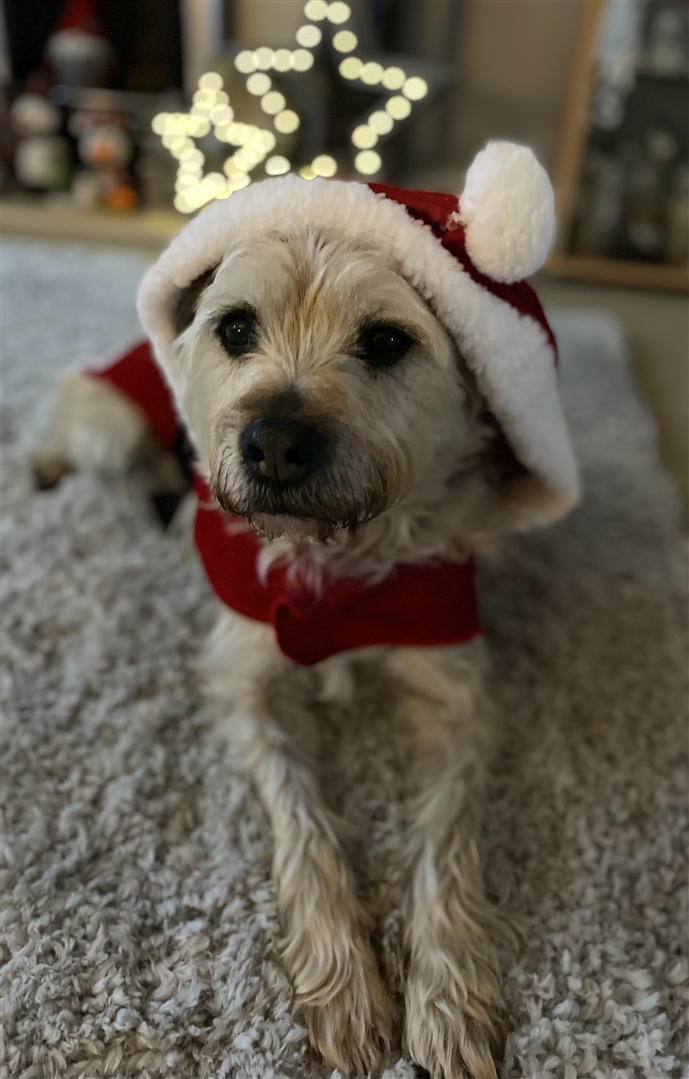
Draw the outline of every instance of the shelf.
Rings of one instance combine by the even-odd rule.
[[[686,84],[689,79],[689,72],[658,73],[651,70],[646,70],[642,67],[637,67],[634,75],[635,79],[639,79],[670,84],[671,83],[677,83]]]
[[[689,270],[685,267],[553,253],[543,269],[553,276],[575,280],[636,287],[653,288],[670,291],[689,291]]]
[[[583,164],[587,148],[592,138],[592,109],[597,76],[597,64],[602,20],[608,7],[615,0],[589,0],[582,6],[578,39],[575,49],[565,110],[561,126],[561,135],[554,177],[557,219],[559,223],[559,237],[556,251],[551,255],[545,268],[551,276],[573,280],[681,292],[689,291],[689,270],[684,266],[674,266],[648,262],[568,254],[579,200]],[[663,75],[636,71],[637,82],[665,84],[681,95],[686,95],[686,78],[679,74]],[[662,109],[660,117],[655,123],[662,124],[664,113]]]
[[[155,251],[161,250],[180,230],[187,218],[173,211],[144,209],[129,213],[118,213],[101,210],[83,210],[63,201],[8,197],[0,201],[0,232],[7,235],[19,235],[57,241],[84,241],[90,243],[141,247]]]

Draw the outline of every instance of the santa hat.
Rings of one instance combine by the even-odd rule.
[[[106,36],[105,30],[98,13],[95,0],[67,0],[54,28],[53,33],[69,30],[102,37]]]
[[[105,75],[108,68],[114,62],[114,54],[98,12],[96,0],[67,0],[47,44],[46,53],[58,79],[72,85],[87,85],[98,83]]]
[[[509,143],[492,143],[472,162],[462,196],[411,191],[381,185],[285,176],[253,185],[217,202],[188,224],[144,277],[138,296],[139,314],[164,370],[167,347],[175,338],[174,311],[181,291],[200,275],[219,263],[233,244],[284,226],[334,227],[394,255],[405,274],[455,340],[525,474],[513,481],[507,494],[514,508],[516,526],[527,527],[557,519],[573,506],[578,497],[577,470],[558,396],[555,340],[535,294],[523,279],[544,263],[554,231],[553,193],[548,177],[529,149]]]

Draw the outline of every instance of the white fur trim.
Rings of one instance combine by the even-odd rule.
[[[555,225],[554,196],[548,176],[529,148],[506,142],[493,142],[478,154],[469,169],[460,202],[459,217],[465,229],[467,251],[475,266],[492,279],[503,282],[515,282],[533,274],[543,265],[553,239]]]
[[[426,226],[410,217],[404,207],[358,183],[319,179],[308,181],[290,175],[258,183],[213,204],[184,228],[145,276],[138,294],[139,315],[165,370],[167,346],[175,339],[170,315],[180,289],[223,258],[230,245],[284,226],[339,227],[351,237],[358,237],[395,255],[412,285],[430,302],[476,375],[480,387],[519,460],[541,480],[544,497],[532,505],[524,505],[523,524],[539,524],[558,518],[576,502],[578,495],[577,471],[559,401],[553,350],[542,327],[476,283]]]

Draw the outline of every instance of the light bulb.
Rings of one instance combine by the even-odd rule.
[[[374,85],[381,81],[384,71],[382,65],[376,62],[368,62],[363,65],[359,77],[363,82],[369,85]]]
[[[298,115],[292,110],[287,109],[275,116],[274,125],[277,131],[282,134],[290,134],[297,130],[300,125],[300,121]]]
[[[210,121],[215,125],[225,125],[230,123],[234,117],[234,111],[229,105],[225,104],[214,107],[210,115]],[[204,123],[200,119],[198,122]]]
[[[341,76],[346,79],[357,79],[362,71],[363,63],[358,57],[348,57],[341,62],[338,69]]]
[[[428,86],[425,80],[419,77],[414,76],[407,79],[403,85],[402,92],[408,99],[413,101],[420,100],[428,94]]]
[[[184,154],[194,150],[194,145],[191,139],[177,136],[171,142],[169,148],[172,155],[179,158]]]
[[[406,76],[405,72],[399,67],[392,66],[384,71],[382,78],[382,85],[389,90],[397,90],[401,88],[405,82]]]
[[[320,21],[326,18],[328,11],[328,3],[324,0],[308,0],[304,8],[304,15],[309,19],[313,21]]]
[[[345,23],[351,16],[351,10],[349,6],[341,0],[336,0],[328,5],[326,17],[331,23],[338,25]]]
[[[368,126],[379,135],[386,135],[391,131],[394,125],[394,121],[388,113],[379,110],[371,114],[368,119]]]
[[[275,148],[276,142],[275,135],[271,132],[266,130],[262,130],[257,132],[255,139],[258,146],[266,153],[270,153]]]
[[[274,59],[274,51],[270,48],[266,46],[262,46],[255,50],[253,55],[255,63],[257,69],[264,71],[268,70],[272,67]]]
[[[296,40],[299,45],[308,48],[312,48],[318,45],[322,39],[322,33],[319,28],[311,24],[307,24],[299,28],[296,33]]]
[[[224,176],[219,173],[215,172],[207,174],[204,179],[204,183],[209,189],[216,190],[224,189],[226,181]]]
[[[283,111],[286,105],[286,99],[282,93],[275,91],[271,91],[261,98],[261,107],[263,111],[270,115],[275,115]]]
[[[379,171],[382,164],[381,156],[375,151],[371,150],[363,150],[354,158],[354,164],[357,171],[365,175],[370,175]]]
[[[289,172],[291,166],[289,160],[283,156],[276,155],[267,159],[265,166],[266,175],[273,176],[277,176]]]
[[[262,96],[270,90],[272,85],[271,80],[265,73],[256,73],[249,76],[246,83],[247,90],[253,95],[258,96]]]
[[[399,96],[394,96],[385,104],[385,109],[394,120],[401,120],[407,118],[411,112],[411,104],[406,98]]]
[[[337,170],[337,164],[334,158],[327,154],[320,154],[311,162],[311,168],[316,176],[329,177],[334,176]]]
[[[313,66],[314,60],[312,53],[305,49],[301,48],[296,50],[292,54],[292,65],[293,69],[300,72],[304,72],[308,70]]]
[[[203,137],[209,133],[211,125],[208,119],[198,116],[188,118],[187,130],[190,136],[197,138]],[[231,115],[230,120],[233,113],[229,106],[222,106],[223,111],[228,110]],[[213,121],[214,124],[218,121]]]
[[[257,66],[253,51],[243,50],[235,56],[234,65],[236,70],[243,74],[248,75],[255,71]]]
[[[348,30],[343,30],[335,33],[332,40],[332,44],[336,51],[344,53],[350,52],[355,49],[358,43],[358,39],[354,33]]]
[[[223,85],[223,80],[221,74],[214,72],[208,72],[201,75],[198,81],[198,86],[200,89],[213,90],[221,90]]]
[[[359,125],[353,132],[351,138],[353,145],[359,149],[369,149],[377,144],[378,136],[372,128],[366,125]]]
[[[284,48],[276,50],[273,59],[273,69],[279,72],[285,72],[289,71],[292,65],[292,55],[291,50]]]

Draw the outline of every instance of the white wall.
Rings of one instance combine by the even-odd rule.
[[[231,13],[232,24],[235,38],[243,43],[254,47],[260,44],[275,48],[293,46],[295,32],[302,22],[304,0],[234,0]]]
[[[470,161],[476,152],[491,137],[506,137],[530,143],[548,167],[553,163],[579,17],[586,0],[465,0],[462,31],[457,54],[457,70],[460,86],[454,96],[454,127],[451,138],[451,158],[458,163]]]

